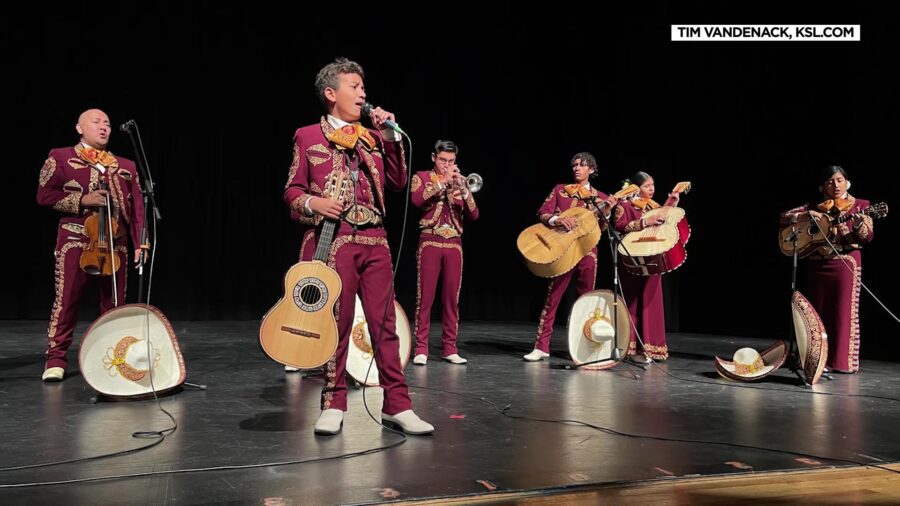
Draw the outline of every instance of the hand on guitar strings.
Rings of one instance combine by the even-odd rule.
[[[558,228],[563,228],[567,231],[570,231],[578,227],[578,222],[576,218],[570,217],[562,217],[555,220],[554,226]]]
[[[664,217],[656,215],[658,216],[652,216],[644,219],[645,226],[656,226],[664,224],[667,221]]]

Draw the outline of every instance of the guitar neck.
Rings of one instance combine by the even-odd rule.
[[[330,219],[326,219],[321,232],[319,236],[315,253],[314,259],[322,262],[327,263],[330,252],[331,244],[333,240],[337,222]]]
[[[863,210],[856,213],[844,215],[839,217],[834,220],[834,224],[838,224],[843,223],[857,217],[866,215],[871,214],[870,208],[868,208]]]

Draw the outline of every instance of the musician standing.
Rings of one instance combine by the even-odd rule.
[[[828,356],[826,367],[833,372],[854,373],[859,370],[859,301],[861,281],[861,248],[872,241],[874,234],[873,221],[870,216],[864,215],[834,226],[829,238],[837,251],[826,243],[804,259],[807,283],[808,299],[823,321],[828,338]],[[818,220],[826,220],[860,212],[870,207],[869,201],[856,198],[848,193],[851,184],[846,170],[839,166],[829,166],[821,173],[819,190],[825,199],[820,204],[812,203],[789,210],[781,215],[781,224],[786,225],[795,223],[805,214]]]
[[[76,127],[80,140],[76,146],[52,149],[40,172],[37,202],[60,213],[55,250],[55,297],[49,321],[45,368],[42,377],[42,381],[62,381],[67,365],[67,351],[72,342],[74,329],[77,322],[78,303],[86,286],[92,278],[98,283],[100,312],[104,312],[125,301],[128,262],[128,237],[131,237],[135,263],[142,261],[142,250],[139,245],[143,223],[143,207],[137,173],[133,162],[106,151],[112,129],[107,115],[99,109],[90,109],[80,114]],[[90,276],[81,269],[80,261],[83,250],[89,246],[89,238],[85,233],[84,222],[94,212],[106,212],[107,196],[111,202],[111,215],[118,225],[118,231],[112,245],[119,258],[119,269],[115,272],[116,294],[114,298],[112,276]],[[109,190],[100,189],[103,183]]]
[[[661,275],[639,276],[631,274],[626,269],[619,269],[622,291],[632,320],[643,341],[642,348],[636,339],[633,328],[628,348],[627,355],[631,360],[639,362],[649,362],[648,357],[657,360],[666,360],[668,356],[665,331],[663,296],[661,281]],[[664,224],[665,218],[658,216],[643,217],[648,212],[661,206],[652,199],[655,194],[654,180],[648,173],[639,171],[632,175],[625,183],[637,185],[641,190],[632,198],[621,201],[614,209],[614,227],[620,233],[625,234]],[[663,206],[677,206],[680,198],[679,193],[672,192]],[[624,257],[620,254],[619,258],[620,266],[624,261]]]
[[[609,210],[616,204],[617,200],[614,196],[609,196],[591,187],[588,179],[596,177],[597,163],[594,156],[586,152],[579,152],[572,157],[570,164],[574,182],[570,184],[559,184],[555,186],[539,210],[538,215],[544,225],[562,230],[571,230],[577,227],[577,220],[571,217],[559,217],[560,213],[574,207],[593,208],[596,215],[601,217],[601,229],[605,230],[606,224],[609,218]],[[576,291],[579,296],[593,290],[596,280],[597,258],[597,249],[596,246],[569,271],[550,280],[546,298],[540,315],[534,350],[522,357],[527,361],[539,361],[549,356],[549,345],[558,306],[573,277],[576,277]],[[600,201],[606,201],[603,211],[596,204]]]
[[[364,74],[360,65],[344,58],[340,58],[322,68],[316,78],[317,94],[328,112],[319,123],[300,128],[295,132],[293,158],[283,198],[301,223],[316,227],[316,238],[304,242],[304,248],[315,248],[324,218],[340,221],[331,247],[329,263],[341,277],[342,289],[336,306],[339,342],[335,354],[326,366],[326,383],[322,392],[321,413],[315,425],[316,434],[334,435],[342,430],[343,413],[347,408],[347,388],[345,374],[347,351],[357,293],[360,298],[369,327],[381,385],[384,391],[382,422],[397,426],[409,434],[429,434],[435,429],[414,414],[399,359],[399,339],[396,333],[391,257],[383,222],[385,214],[384,189],[398,191],[405,187],[408,176],[403,146],[398,134],[386,127],[386,120],[394,121],[394,114],[376,107],[369,116],[378,131],[369,130],[359,124],[366,93],[363,82]],[[322,191],[334,171],[343,171],[350,182],[351,197],[340,203]]]
[[[459,313],[458,304],[462,278],[463,255],[461,238],[464,218],[473,221],[478,219],[479,212],[472,192],[467,188],[466,181],[457,166],[458,146],[451,140],[437,140],[431,156],[433,169],[414,173],[411,182],[412,202],[423,211],[419,224],[421,230],[417,258],[417,301],[415,319],[416,348],[413,363],[424,366],[427,362],[431,310],[438,281],[442,284],[441,302],[442,306],[442,359],[454,364],[464,364],[468,361],[458,354],[457,344]]]

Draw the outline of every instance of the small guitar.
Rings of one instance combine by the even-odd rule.
[[[260,343],[263,350],[269,357],[283,364],[304,369],[315,368],[327,362],[336,351],[339,338],[334,312],[334,306],[340,295],[342,287],[341,279],[336,271],[327,265],[331,245],[338,222],[330,219],[325,219],[318,240],[313,261],[296,263],[285,275],[283,296],[263,317],[259,332]],[[324,193],[340,203],[345,201],[348,184],[345,174],[337,170],[330,178]]]
[[[826,233],[829,240],[834,241],[833,227],[855,218],[863,216],[870,216],[874,218],[883,218],[889,213],[887,203],[881,202],[855,213],[842,215],[836,218],[831,218],[825,215],[818,220],[812,219],[811,215],[805,213],[799,217],[798,222],[784,227],[779,231],[779,247],[782,253],[787,256],[792,256],[794,252],[794,241],[792,236],[796,233],[796,249],[798,257],[802,258],[808,256],[825,243]]]

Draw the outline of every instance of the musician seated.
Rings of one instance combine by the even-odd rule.
[[[609,210],[617,203],[617,199],[593,188],[588,180],[597,176],[597,163],[595,157],[587,152],[579,152],[572,157],[570,165],[573,182],[569,184],[557,184],[538,211],[540,221],[550,227],[571,230],[579,226],[573,217],[560,217],[560,213],[574,207],[579,207],[593,209],[596,216],[601,219],[601,226],[604,230],[609,218]],[[527,362],[539,361],[549,356],[549,346],[557,310],[565,292],[573,277],[576,277],[576,293],[580,296],[594,289],[597,265],[597,249],[595,245],[592,250],[571,269],[567,272],[550,280],[547,295],[540,315],[534,349],[523,357]]]

